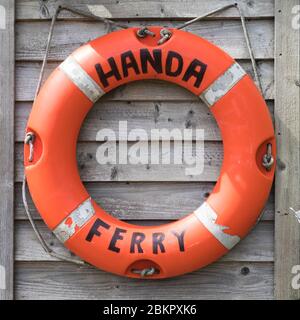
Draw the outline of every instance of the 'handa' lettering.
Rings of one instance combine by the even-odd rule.
[[[195,58],[190,62],[188,66],[185,66],[183,57],[177,52],[169,50],[163,62],[161,49],[153,49],[151,53],[147,48],[143,49],[140,49],[139,55],[135,56],[131,50],[124,52],[120,55],[120,64],[117,63],[114,57],[110,57],[107,61],[108,65],[104,67],[99,63],[95,65],[96,70],[100,81],[103,87],[105,88],[109,86],[109,81],[112,79],[119,81],[128,77],[131,71],[134,75],[145,74],[151,71],[155,74],[164,74],[169,77],[178,77],[185,82],[189,81],[190,79],[194,79],[193,85],[195,88],[199,88],[203,79],[204,75],[206,71],[207,65]]]

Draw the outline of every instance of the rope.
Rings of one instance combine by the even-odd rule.
[[[59,5],[56,9],[52,17],[50,28],[47,41],[45,53],[41,69],[35,94],[34,100],[36,99],[38,94],[41,87],[45,69],[47,62],[50,49],[50,46],[53,35],[54,29],[55,24],[60,12],[63,11],[68,11],[75,14],[88,18],[105,23],[107,28],[107,32],[110,32],[111,30],[112,25],[125,29],[127,28],[127,26],[119,24],[111,20],[106,18],[98,17],[94,15],[78,9],[74,9],[70,7],[66,6],[63,6]],[[48,11],[48,9],[44,3],[42,1],[41,5],[47,8]]]
[[[33,160],[34,152],[34,148],[33,144],[35,139],[35,135],[31,132],[28,132],[25,137],[24,143],[29,145],[30,147],[30,152],[28,160],[30,162],[34,161]]]
[[[45,252],[51,256],[58,258],[58,259],[82,265],[85,263],[83,261],[79,261],[59,254],[55,252],[51,249],[49,247],[43,238],[36,225],[34,221],[28,205],[26,193],[26,189],[27,181],[25,174],[23,175],[22,190],[22,197],[25,210],[26,213],[32,227],[41,245]],[[28,159],[29,163],[33,161],[34,149],[34,144],[35,136],[32,132],[28,132],[26,135],[24,143],[29,144],[30,148],[30,154]]]
[[[26,213],[32,227],[37,237],[37,238],[45,252],[51,256],[59,259],[65,261],[74,263],[78,265],[85,265],[85,262],[80,260],[76,260],[63,255],[57,253],[52,250],[48,245],[42,236],[37,227],[34,221],[28,205],[26,193],[27,180],[25,174],[23,175],[22,190],[22,197],[25,210]]]
[[[36,236],[41,245],[45,252],[51,256],[61,260],[74,263],[78,265],[85,265],[85,261],[70,258],[64,255],[59,254],[52,250],[48,245],[42,236],[33,218],[28,205],[26,191],[27,181],[25,172],[23,176],[22,187],[22,198],[25,211]],[[30,154],[28,160],[29,162],[33,162],[35,134],[31,132],[27,132],[24,143],[30,145]],[[146,269],[140,270],[133,270],[133,272],[141,275],[141,277],[152,276],[156,271],[154,267]]]
[[[154,37],[155,35],[155,33],[149,30],[147,27],[144,27],[140,29],[137,32],[137,36],[140,38],[144,38],[148,35]]]
[[[267,151],[265,155],[263,156],[262,165],[267,169],[265,170],[270,171],[272,166],[273,166],[274,162],[274,158],[272,154],[272,145],[273,144],[269,143],[267,145]]]
[[[56,22],[60,12],[64,10],[76,14],[105,23],[109,32],[111,29],[112,25],[122,28],[127,28],[127,26],[121,25],[111,20],[104,18],[98,17],[80,10],[71,8],[66,6],[58,6],[55,11],[52,17],[45,52],[41,69],[36,90],[34,100],[36,99],[41,87],[45,70],[47,64],[50,48],[51,41],[53,36],[54,28]],[[51,256],[61,260],[74,263],[78,265],[87,265],[84,261],[73,259],[55,252],[49,247],[39,231],[33,218],[29,208],[27,200],[26,189],[27,181],[25,172],[23,176],[22,191],[22,197],[25,211],[36,236],[41,245],[45,252]],[[28,159],[29,163],[33,161],[34,153],[34,146],[35,136],[33,132],[28,132],[25,137],[24,143],[30,145],[30,151]],[[40,0],[40,8],[43,12],[49,16],[49,12],[45,1]]]
[[[39,77],[34,99],[35,100],[40,90],[49,54],[51,41],[53,36],[54,27],[60,12],[64,10],[88,18],[105,23],[107,28],[107,32],[111,31],[113,25],[120,28],[127,29],[128,26],[123,25],[106,18],[99,17],[81,10],[59,5],[56,9],[52,17],[45,52]],[[235,3],[219,8],[186,22],[177,28],[179,30],[188,26],[209,16],[233,7],[236,7],[239,13],[246,42],[254,72],[255,80],[257,83],[262,94],[262,88],[260,79],[258,75],[256,62],[249,37],[245,19],[237,3]],[[24,173],[22,187],[22,195],[25,211],[33,229],[44,251],[50,255],[61,260],[71,262],[80,265],[84,265],[85,261],[76,260],[57,253],[50,249],[38,229],[33,219],[27,202],[26,191],[27,180]],[[24,142],[30,146],[29,162],[33,162],[34,150],[34,143],[35,137],[32,132],[27,132]],[[269,144],[266,153],[263,158],[263,165],[268,171],[274,163],[274,160],[271,151],[271,144]],[[150,276],[158,272],[154,267],[138,270],[132,270],[133,273],[139,274],[143,277]],[[157,44],[160,45],[164,43],[170,39],[172,35],[171,31],[165,28],[160,31],[161,37]],[[142,38],[146,36],[154,36],[154,33],[149,30],[145,27],[137,31],[137,35]],[[40,0],[40,9],[44,16],[49,16],[49,11],[46,5],[46,1]]]
[[[170,39],[172,35],[172,32],[169,30],[165,28],[163,30],[162,28],[160,32],[161,38],[158,42],[158,45],[160,45],[164,43]]]
[[[60,11],[60,7],[57,7],[52,19],[49,32],[47,41],[45,54],[44,56],[40,74],[39,77],[37,86],[35,94],[34,100],[36,99],[39,92],[44,74],[45,66],[46,66],[49,53],[50,49],[50,44],[52,39],[54,27],[56,20]]]
[[[246,42],[247,48],[250,56],[252,67],[254,73],[255,81],[262,95],[263,95],[263,93],[261,81],[259,76],[258,75],[256,60],[255,59],[252,46],[250,40],[248,30],[246,25],[246,21],[241,9],[238,4],[234,4],[237,9],[240,15],[241,22],[244,35]]]
[[[184,23],[178,27],[176,28],[179,29],[179,30],[184,28],[207,17],[212,15],[223,11],[236,6],[236,4],[231,4],[224,6],[211,11],[201,16],[199,16],[195,18]]]
[[[142,276],[140,277],[145,277],[154,275],[158,271],[153,267],[149,268],[146,268],[141,270],[137,269],[133,269],[132,272],[132,273],[139,274]]]
[[[247,50],[248,50],[254,74],[255,81],[261,94],[263,95],[262,85],[261,82],[260,78],[258,74],[258,70],[255,57],[254,56],[253,50],[249,36],[248,29],[247,30],[246,20],[240,7],[237,3],[234,3],[218,8],[207,13],[201,16],[199,16],[195,18],[184,23],[178,27],[176,28],[179,30],[184,28],[207,17],[212,15],[226,10],[230,8],[236,8],[239,14],[242,26],[244,37],[246,42]],[[165,30],[164,31],[164,33],[161,32],[161,38],[158,43],[158,44],[162,44],[171,38],[172,34],[171,33],[168,29],[162,29],[161,31]],[[169,32],[169,36],[166,35],[167,31]]]

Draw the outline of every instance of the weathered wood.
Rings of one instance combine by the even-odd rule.
[[[205,14],[215,9],[232,3],[232,0],[212,0],[208,1],[204,0],[172,1],[167,0],[159,1],[143,1],[139,0],[135,1],[128,1],[124,0],[118,1],[110,1],[108,0],[99,2],[99,0],[73,0],[71,5],[74,8],[91,12],[102,17],[122,19],[157,18],[189,18]],[[39,0],[21,0],[17,2],[16,18],[19,20],[33,20],[46,19],[52,16],[58,3],[70,5],[70,1],[64,0],[57,1],[51,0],[45,3],[47,10],[41,8]],[[242,0],[237,1],[241,6],[245,16],[255,18],[270,17],[274,17],[274,4],[272,0],[254,0],[252,1]],[[215,18],[229,18],[238,17],[237,11],[233,8],[212,16]],[[64,11],[59,16],[64,19],[81,19],[76,15]]]
[[[162,100],[167,101],[198,101],[199,99],[185,89],[166,82],[158,81],[140,81],[123,86],[104,96],[101,101],[131,100],[154,101]],[[35,62],[25,63],[27,62],[18,62],[16,65],[16,101],[31,101],[33,100],[41,68],[41,63]],[[273,60],[269,61],[258,61],[258,67],[261,77],[262,85],[265,99],[274,99],[274,67]],[[238,61],[247,72],[253,76],[253,73],[250,61],[246,60]],[[58,64],[58,63],[53,62],[48,64],[45,70],[45,75],[44,79],[46,79]]]
[[[237,59],[249,59],[249,54],[244,37],[240,21],[229,20],[227,21],[204,21],[187,27],[186,30],[195,34],[203,37],[222,48],[229,54]],[[106,33],[106,27],[100,23],[81,21],[71,22],[59,21],[55,27],[55,32],[51,46],[51,50],[49,56],[49,60],[64,60],[67,56],[81,45]],[[35,21],[37,22],[20,22],[16,24],[16,59],[21,60],[40,61],[43,57],[49,30],[49,22]],[[257,59],[272,59],[274,56],[274,39],[273,35],[274,31],[274,25],[272,20],[248,21],[248,28],[251,42],[253,47],[254,55]],[[129,26],[146,25],[161,25],[162,21],[142,22],[128,23]],[[179,26],[179,22],[173,21],[164,21],[163,25],[173,27]]]
[[[195,129],[200,129],[204,130],[205,140],[210,141],[221,141],[220,131],[214,118],[207,107],[201,102],[189,101],[177,102],[146,102],[142,101],[138,102],[126,102],[122,101],[118,102],[102,101],[98,101],[87,116],[82,126],[79,137],[79,141],[95,141],[96,136],[98,131],[105,128],[113,129],[118,139],[120,133],[123,140],[131,129],[144,129],[149,137],[153,128],[160,129],[165,128],[169,130],[176,128],[183,130],[187,128],[193,129],[193,139],[195,139]],[[16,104],[15,119],[15,141],[24,141],[25,127],[33,104],[29,102],[21,102]],[[119,121],[127,121],[127,132],[123,132],[119,132]],[[273,116],[273,101],[269,101],[268,104],[270,112]],[[132,140],[131,135],[127,138]]]
[[[207,107],[201,101],[166,102],[122,101],[116,102],[99,100],[94,106],[87,116],[83,123],[78,141],[95,141],[98,131],[105,128],[109,128],[115,131],[117,139],[121,133],[121,140],[125,140],[129,131],[135,129],[145,129],[149,137],[152,129],[161,129],[165,128],[169,130],[176,128],[183,130],[187,128],[192,129],[201,129],[205,131],[205,140],[216,141],[221,141],[220,131],[213,116]],[[16,137],[16,141],[24,141],[24,136],[25,128],[32,105],[32,102],[21,102],[16,105],[15,127]],[[127,131],[119,132],[119,121],[127,121]],[[195,130],[193,130],[193,138],[195,138]],[[128,139],[134,139],[130,135]],[[272,108],[272,102],[269,107]]]
[[[81,177],[83,181],[216,181],[219,175],[221,165],[223,158],[223,150],[221,142],[205,142],[204,147],[204,169],[202,173],[198,175],[186,175],[186,168],[195,166],[188,166],[184,163],[180,164],[174,164],[173,160],[168,164],[162,164],[160,159],[160,164],[112,164],[99,164],[96,159],[96,152],[101,143],[93,142],[78,143],[77,158]],[[23,144],[17,142],[15,149],[15,177],[16,181],[21,181],[23,173]],[[174,158],[174,143],[171,141],[171,148],[162,145],[160,154],[166,157],[169,153],[172,160]],[[128,149],[130,149],[133,143],[128,141]],[[140,142],[146,145],[148,142]],[[203,155],[199,155],[199,159]]]
[[[273,254],[274,250],[273,245],[273,230],[274,226],[272,222],[260,222],[247,237],[243,240],[232,250],[222,258],[222,261],[273,261]],[[16,236],[15,238],[16,244],[15,260],[20,261],[57,261],[57,259],[46,254],[38,241],[28,221],[18,221],[15,228]],[[37,225],[43,237],[54,251],[61,254],[69,256],[73,256],[59,241],[49,230],[43,222],[37,222]],[[158,224],[162,224],[169,221],[148,221],[134,221],[136,224],[145,225]]]
[[[213,188],[214,183],[203,183],[188,182],[172,183],[142,182],[136,183],[114,182],[95,182],[93,183],[85,183],[85,187],[94,200],[108,212],[119,219],[130,220],[171,220],[178,219],[195,210],[206,198]],[[16,219],[27,219],[24,210],[24,206],[22,201],[21,184],[17,183],[15,189],[15,215]],[[272,192],[266,205],[261,220],[264,221],[269,221],[274,219],[274,193]],[[41,219],[32,202],[30,196],[28,196],[28,205],[35,219]]]
[[[0,230],[0,300],[6,300],[13,299],[13,291],[14,255],[13,251],[14,235],[14,225],[13,220],[14,214],[13,210],[14,196],[14,189],[13,185],[14,177],[14,87],[14,25],[15,4],[14,1],[6,1],[0,0],[0,45],[1,49],[0,54],[0,141],[0,164]]]
[[[248,262],[218,262],[196,272],[179,277],[162,281],[156,281],[136,279],[129,279],[105,273],[88,266],[82,267],[67,263],[47,262],[16,262],[16,279],[15,283],[16,293],[16,299],[123,299],[215,299],[273,299],[273,262],[252,263]]]
[[[277,144],[278,168],[276,177],[275,202],[276,211],[275,240],[276,249],[275,252],[275,297],[278,299],[300,299],[300,290],[292,287],[292,278],[296,276],[292,271],[293,266],[300,265],[300,225],[290,209],[291,206],[295,211],[300,210],[300,194],[299,190],[300,182],[300,91],[299,83],[300,79],[300,27],[292,29],[292,8],[300,4],[300,0],[280,1],[276,0],[276,95],[275,116],[277,139]]]
[[[107,211],[118,218],[141,224],[156,224],[180,218],[198,207],[212,189],[219,172],[223,157],[220,133],[213,118],[205,106],[186,90],[163,82],[147,81],[126,85],[103,97],[87,116],[80,134],[78,148],[78,162],[81,175],[90,194]],[[36,0],[19,0],[16,5],[17,26],[16,101],[16,118],[15,122],[16,142],[15,200],[16,234],[16,268],[15,287],[17,299],[114,299],[168,298],[215,299],[273,299],[273,262],[274,258],[273,237],[274,197],[272,193],[264,211],[261,222],[239,245],[220,261],[194,273],[177,278],[163,281],[140,281],[122,278],[88,267],[82,267],[57,261],[45,255],[39,245],[24,213],[21,195],[21,179],[23,172],[22,144],[25,126],[36,86],[49,28],[49,16],[43,15],[46,11],[40,9],[40,2]],[[205,174],[192,178],[185,175],[184,166],[143,165],[105,166],[96,163],[95,152],[99,143],[95,142],[96,132],[102,128],[109,127],[118,132],[118,120],[128,120],[128,129],[143,128],[148,132],[152,128],[205,128],[205,151]],[[146,1],[138,0],[125,1],[73,0],[71,6],[86,10],[86,4],[95,5],[100,15],[109,16],[131,26],[155,24],[170,26],[177,26],[190,18],[232,2],[231,0]],[[261,75],[265,99],[274,100],[274,73],[273,69],[274,29],[273,21],[274,7],[273,0],[238,0],[241,4],[245,15],[252,18],[248,24],[255,55],[259,59],[259,71]],[[231,9],[193,25],[187,29],[219,45],[236,58],[248,72],[252,70],[240,23],[235,9]],[[79,45],[106,32],[103,24],[84,20],[64,11],[55,29],[50,55],[50,63],[46,70],[46,76]],[[45,226],[29,198],[29,205],[46,239],[54,250],[64,254],[70,254],[53,236]],[[70,1],[49,0],[46,4],[51,16],[54,6],[63,1],[70,6]],[[268,101],[269,110],[273,113],[273,101]]]

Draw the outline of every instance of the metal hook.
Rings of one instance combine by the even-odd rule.
[[[137,36],[140,38],[144,38],[149,35],[149,36],[154,37],[155,35],[155,33],[151,31],[146,27],[142,28],[137,31]]]
[[[267,153],[263,156],[262,165],[267,169],[265,170],[270,171],[272,166],[273,166],[274,162],[274,158],[272,154],[272,145],[273,144],[269,143],[267,145]]]
[[[132,270],[132,273],[139,274],[142,276],[140,277],[145,277],[155,275],[153,274],[157,273],[157,271],[154,267],[149,267],[151,268],[146,268],[141,270],[135,269]]]
[[[161,29],[160,32],[161,38],[158,42],[158,45],[160,45],[164,43],[170,39],[172,35],[172,32],[169,30],[165,28],[163,29]]]

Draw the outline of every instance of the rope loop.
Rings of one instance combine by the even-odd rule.
[[[140,277],[145,277],[154,275],[154,274],[159,272],[153,267],[149,267],[151,268],[146,268],[141,270],[135,269],[132,270],[132,272],[136,274],[140,274],[142,276]]]
[[[272,145],[273,144],[269,143],[267,145],[267,151],[265,155],[263,156],[262,165],[267,169],[265,170],[270,171],[274,163],[274,158],[272,154]]]
[[[34,145],[33,145],[35,140],[35,136],[33,132],[27,132],[25,138],[24,143],[28,145],[29,145],[30,149],[29,158],[28,156],[28,161],[31,162],[33,161],[34,151]]]
[[[158,42],[158,45],[160,45],[164,43],[170,39],[172,35],[172,32],[169,30],[165,28],[163,29],[161,29],[160,32],[161,38]]]
[[[149,35],[149,36],[154,37],[155,35],[155,33],[151,31],[146,27],[142,28],[137,31],[137,36],[140,38],[144,38]]]

